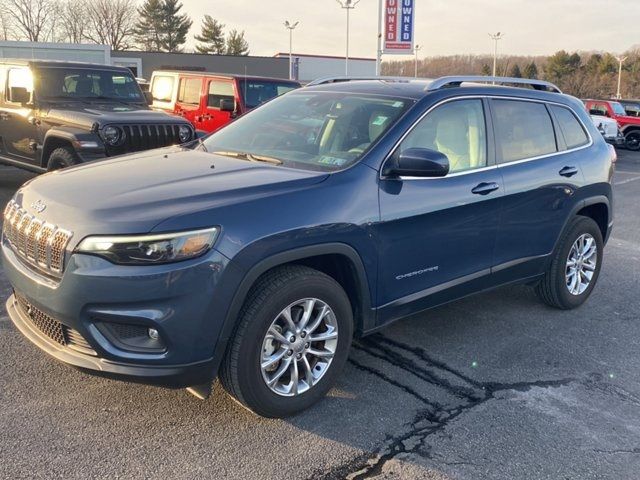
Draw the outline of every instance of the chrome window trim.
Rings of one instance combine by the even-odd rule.
[[[394,145],[383,161],[379,173],[379,180],[408,180],[412,181],[419,180],[437,180],[505,167],[513,165],[542,159],[557,155],[575,152],[591,147],[594,143],[593,138],[589,130],[573,109],[565,104],[548,100],[543,100],[519,97],[495,95],[478,95],[476,94],[447,98],[433,105],[419,117]],[[388,177],[381,175],[385,165],[390,159],[404,140],[423,119],[436,108],[451,101],[456,101],[462,99],[487,99],[489,100],[494,99],[520,101],[525,101],[534,103],[549,104],[555,105],[569,109],[579,122],[587,134],[589,141],[587,144],[571,149],[560,151],[534,157],[530,157],[503,163],[497,163],[484,167],[451,173],[443,177],[416,177],[412,176]],[[550,116],[552,123],[554,119]],[[495,134],[493,137],[495,142]]]

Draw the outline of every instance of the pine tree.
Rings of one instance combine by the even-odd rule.
[[[162,0],[145,0],[141,7],[137,8],[137,12],[140,17],[135,27],[135,37],[141,48],[148,51],[162,51],[162,43],[163,5]]]
[[[205,15],[202,25],[200,35],[195,35],[194,39],[201,43],[195,47],[198,53],[213,54],[224,54],[225,50],[224,25],[214,19],[209,15]]]
[[[177,0],[164,0],[162,9],[164,18],[162,31],[161,44],[163,51],[170,52],[182,52],[182,47],[186,41],[188,33],[193,23],[187,14],[178,14],[184,5]]]
[[[522,73],[520,68],[518,64],[514,64],[512,68],[511,69],[509,76],[513,78],[522,78]]]
[[[484,63],[482,67],[481,72],[483,76],[490,76],[491,74],[491,68],[488,64]]]
[[[229,32],[228,38],[227,36],[226,53],[229,55],[245,56],[249,54],[249,46],[247,42],[244,37],[244,31],[240,32],[234,29]]]
[[[136,39],[142,48],[149,51],[156,51],[179,52],[186,41],[187,35],[192,23],[187,14],[179,14],[182,4],[177,0],[146,0],[138,10],[139,19],[136,25],[135,31]]]
[[[537,79],[538,77],[538,69],[535,63],[535,62],[532,61],[531,63],[525,66],[524,71],[524,77],[528,79]]]

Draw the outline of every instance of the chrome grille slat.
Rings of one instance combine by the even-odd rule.
[[[62,274],[64,267],[66,250],[73,233],[45,222],[28,213],[12,200],[4,211],[3,233],[12,250],[29,265],[44,273],[58,277]]]

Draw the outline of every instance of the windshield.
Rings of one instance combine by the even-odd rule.
[[[613,110],[616,115],[626,115],[626,111],[625,110],[621,104],[617,102],[611,102],[611,105]]]
[[[204,140],[203,145],[207,151],[255,161],[266,161],[296,168],[324,171],[332,171],[344,168],[355,163],[377,138],[392,126],[413,101],[405,99],[329,92],[305,92],[301,90],[281,97],[243,116]]]
[[[246,108],[251,109],[273,98],[281,95],[299,87],[297,84],[289,82],[281,82],[265,80],[241,79],[239,82],[240,91]]]
[[[37,86],[36,91],[39,99],[103,99],[139,103],[144,101],[140,88],[132,75],[125,72],[109,70],[97,70],[93,68],[80,68],[46,67],[37,69],[36,78]]]

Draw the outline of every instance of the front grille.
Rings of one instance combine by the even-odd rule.
[[[124,141],[121,145],[108,147],[108,151],[110,155],[120,154],[170,146],[181,143],[178,134],[180,126],[186,124],[126,124],[124,125],[117,125],[124,133],[125,137]]]
[[[28,213],[12,200],[7,205],[4,212],[3,234],[9,242],[13,251],[30,265],[45,273],[58,277],[63,273],[66,249],[73,233],[41,220]]]
[[[73,329],[62,324],[46,313],[31,304],[22,294],[15,292],[15,294],[19,308],[30,320],[33,325],[42,333],[47,337],[62,346],[68,347],[86,354],[92,355],[96,356],[96,353],[80,333]]]

